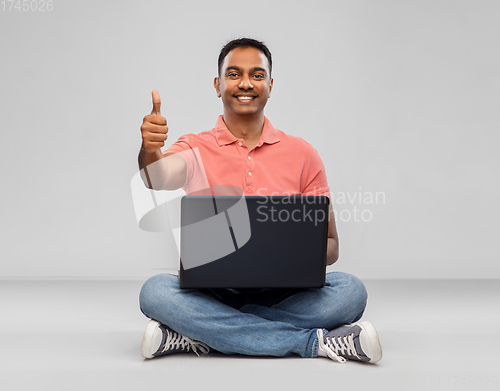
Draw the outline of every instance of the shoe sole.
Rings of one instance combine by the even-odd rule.
[[[371,352],[368,356],[370,357],[369,363],[375,363],[382,359],[382,350],[378,336],[378,334],[373,325],[369,322],[363,321],[365,322],[360,322],[354,323],[360,326],[363,331],[365,331],[367,337],[370,343],[369,344],[371,348]]]
[[[150,352],[151,344],[155,330],[156,330],[160,323],[156,321],[151,319],[148,323],[145,330],[141,346],[141,355],[145,358],[149,359],[154,358],[153,354]]]

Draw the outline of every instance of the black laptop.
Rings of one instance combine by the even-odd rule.
[[[324,286],[325,280],[328,229],[329,197],[323,196],[184,196],[181,201],[180,263],[179,278],[181,288],[231,288],[235,289],[274,288],[318,288]]]

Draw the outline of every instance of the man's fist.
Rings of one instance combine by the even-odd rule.
[[[143,148],[149,153],[154,153],[163,147],[167,138],[168,129],[166,119],[161,116],[160,108],[161,106],[161,100],[159,94],[156,90],[152,90],[152,95],[153,107],[150,115],[145,115],[141,129],[143,144]]]

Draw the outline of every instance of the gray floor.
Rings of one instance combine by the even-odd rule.
[[[459,390],[500,389],[499,359],[500,341],[498,334],[500,327],[500,282],[496,280],[476,280],[456,281],[418,280],[395,281],[365,280],[369,293],[369,303],[363,319],[371,321],[378,330],[385,357],[376,365],[356,363],[339,364],[325,358],[303,359],[298,357],[276,358],[261,358],[215,354],[203,357],[188,354],[145,360],[139,354],[142,334],[147,321],[139,311],[137,298],[142,282],[136,281],[0,281],[0,390],[143,390],[149,387],[186,390],[324,389],[377,390],[427,390],[442,389]]]

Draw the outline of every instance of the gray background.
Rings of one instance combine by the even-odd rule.
[[[140,231],[135,219],[129,182],[137,170],[137,155],[141,140],[139,128],[143,117],[151,111],[151,89],[158,89],[162,98],[162,114],[167,118],[170,128],[168,145],[181,135],[211,129],[222,109],[212,86],[219,49],[230,39],[248,35],[265,41],[273,53],[274,92],[265,112],[277,128],[304,138],[315,146],[325,164],[332,193],[384,192],[385,204],[352,203],[336,205],[337,210],[367,209],[373,214],[370,222],[338,221],[341,257],[329,270],[343,270],[364,278],[499,278],[498,222],[499,122],[500,54],[497,47],[500,30],[500,1],[259,1],[230,3],[225,1],[146,1],[124,2],[116,1],[56,1],[52,12],[0,11],[1,75],[0,97],[1,161],[1,253],[0,274],[1,278],[145,278],[165,268],[165,234]]]

